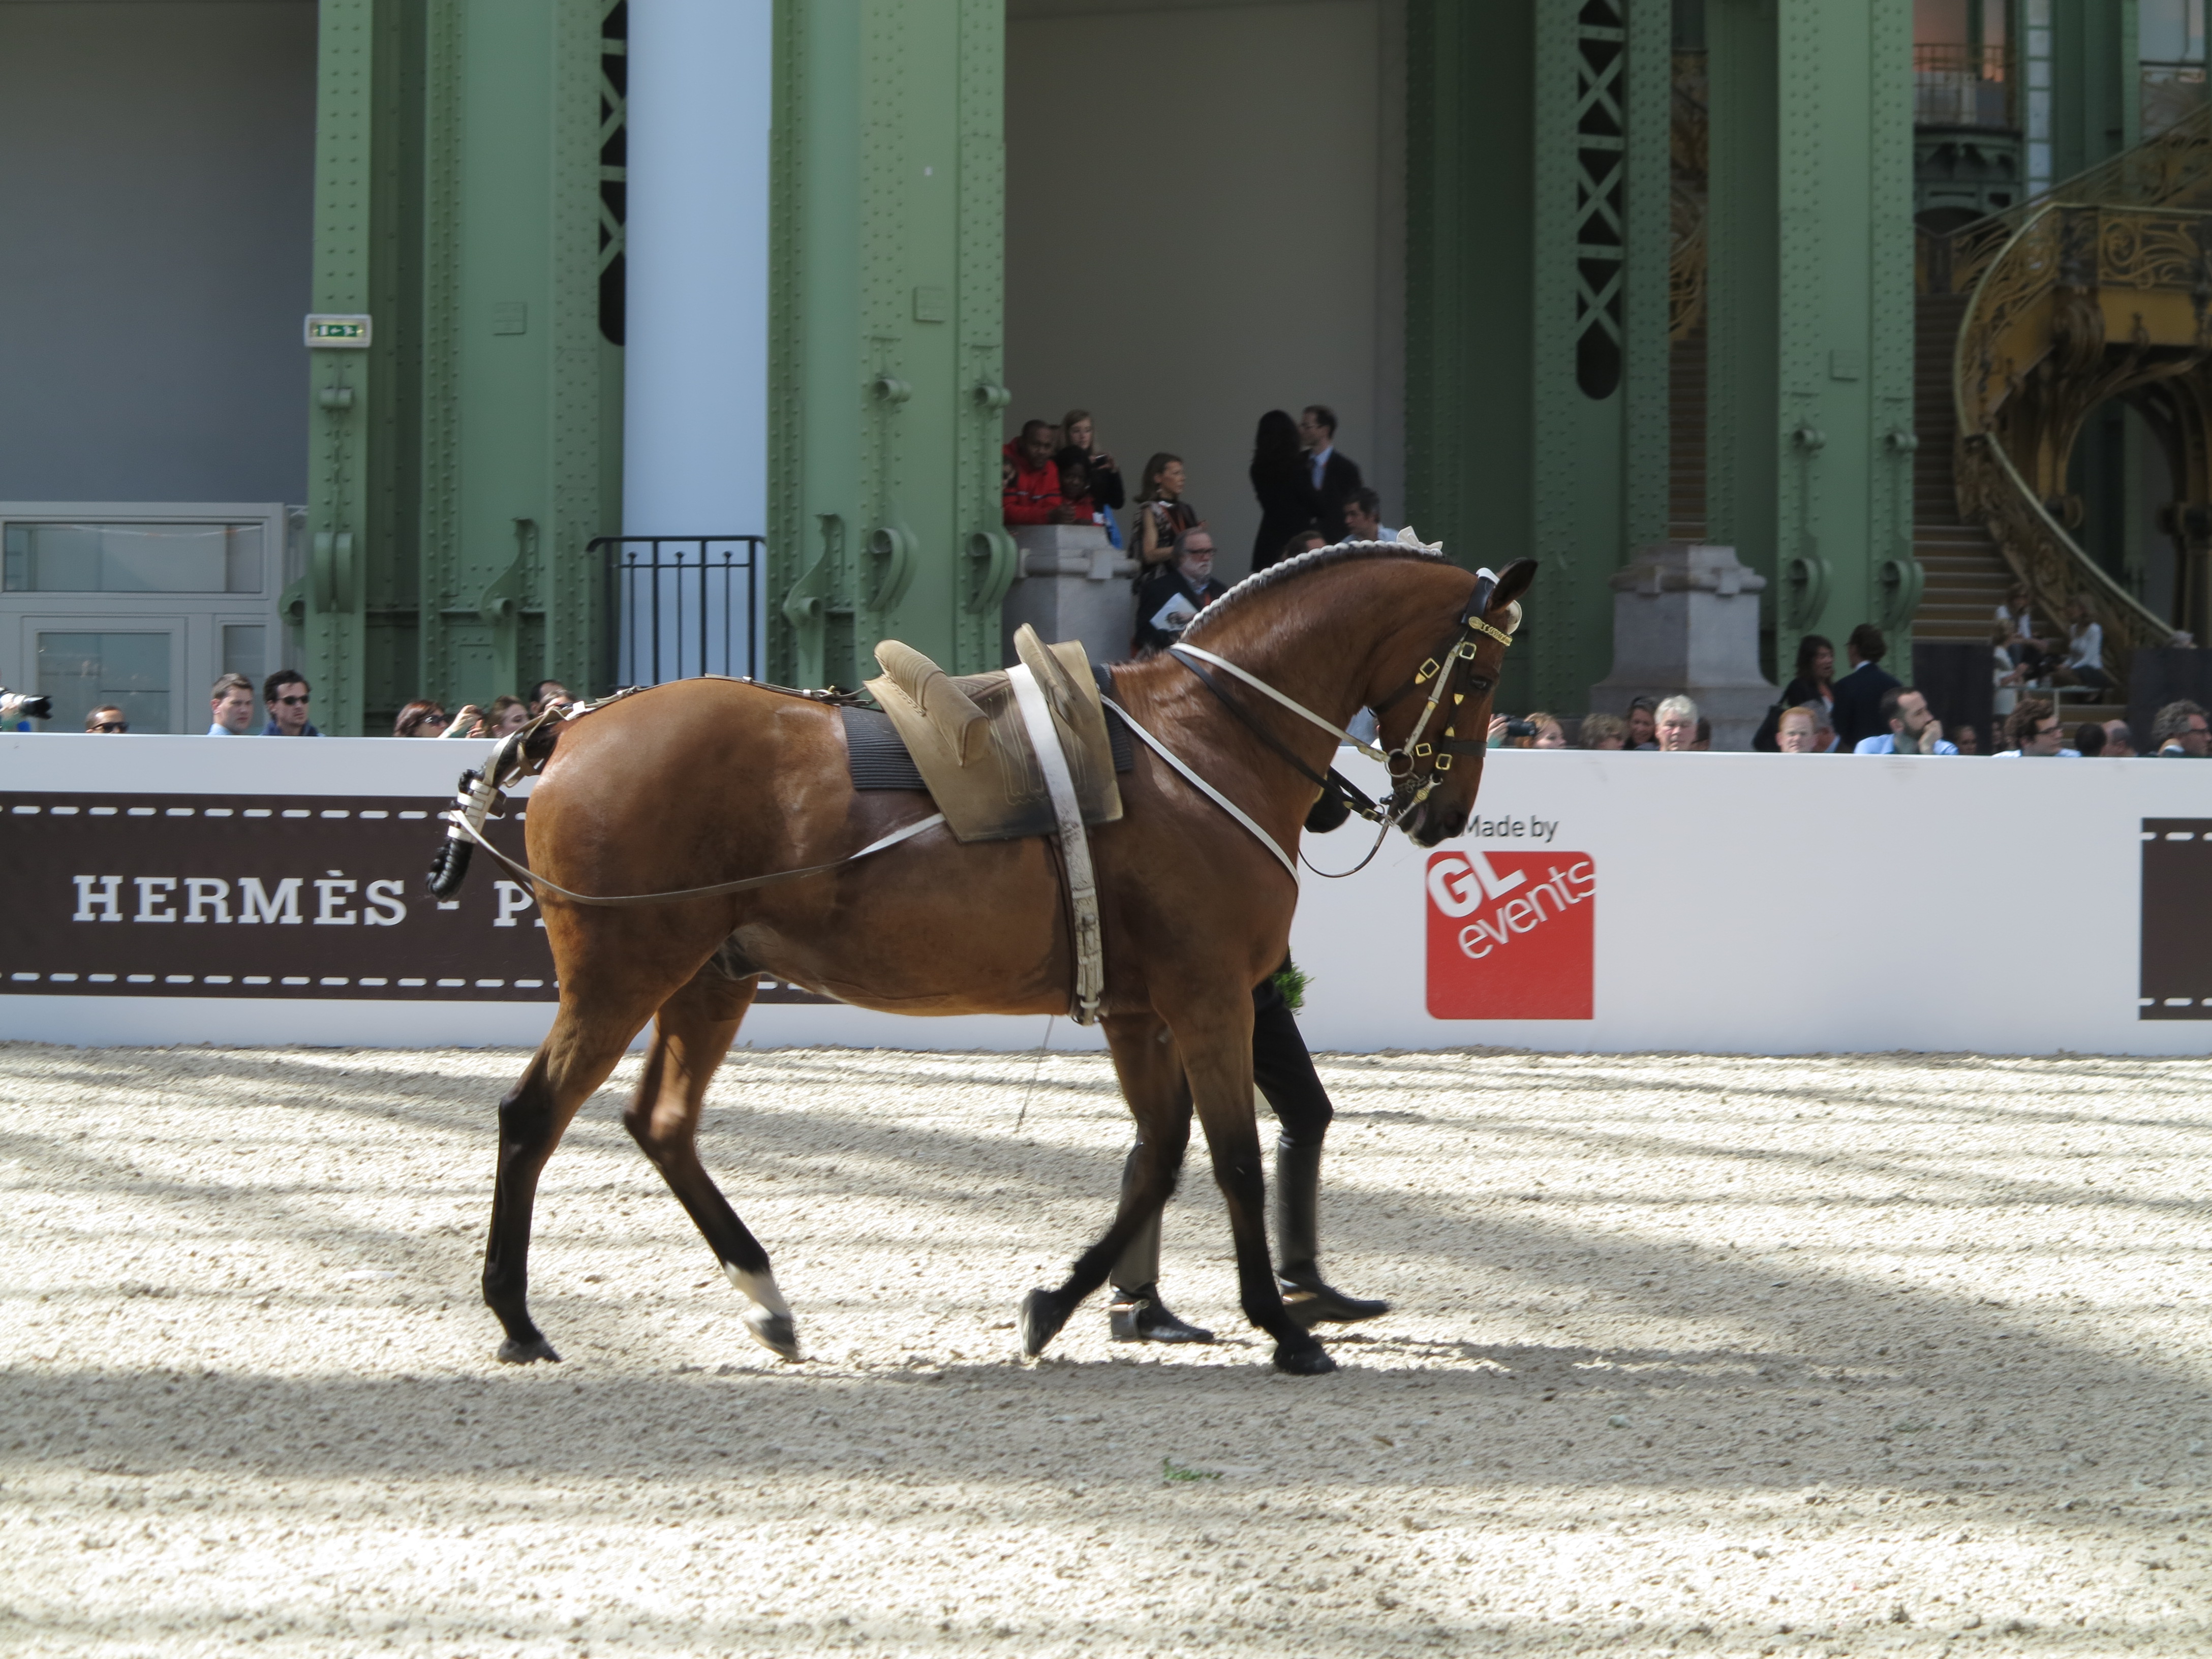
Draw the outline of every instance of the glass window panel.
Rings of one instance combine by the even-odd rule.
[[[2049,26],[2051,21],[2052,7],[2051,0],[2027,0],[2027,21],[2033,26]],[[2043,51],[2048,52],[2047,37]]]
[[[266,629],[264,625],[223,625],[222,672],[240,672],[258,687],[269,671],[266,665]]]
[[[247,592],[262,591],[264,580],[262,527],[258,525],[190,524],[14,524],[5,527],[4,582],[8,592]]]
[[[1978,13],[1979,40],[1984,46],[2001,46],[2008,40],[2008,14],[2009,0],[1979,0]]]
[[[37,636],[38,690],[53,699],[53,731],[81,731],[87,714],[108,702],[122,708],[134,733],[172,732],[170,674],[173,635],[167,632],[41,632]]]
[[[2154,62],[2177,62],[2182,60],[2186,46],[2186,21],[2184,0],[2138,0],[2140,58]]]

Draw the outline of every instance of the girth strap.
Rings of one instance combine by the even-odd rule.
[[[1018,664],[1006,671],[1015,701],[1047,786],[1057,822],[1073,916],[1076,980],[1070,1016],[1079,1024],[1090,1025],[1097,1020],[1103,988],[1103,935],[1096,878],[1082,815],[1067,760],[1044,691],[1027,664]]]

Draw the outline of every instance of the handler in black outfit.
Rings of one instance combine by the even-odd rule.
[[[1277,1273],[1291,1316],[1308,1329],[1318,1322],[1349,1322],[1376,1317],[1389,1310],[1388,1302],[1348,1297],[1326,1284],[1317,1267],[1317,1214],[1322,1145],[1334,1111],[1289,1006],[1272,975],[1253,991],[1255,1083],[1279,1121],[1274,1165]],[[1158,1212],[1123,1251],[1112,1276],[1111,1335],[1119,1341],[1212,1342],[1213,1333],[1181,1321],[1163,1303],[1158,1287],[1162,1217]],[[1140,1141],[1125,1164],[1124,1191],[1136,1180]]]

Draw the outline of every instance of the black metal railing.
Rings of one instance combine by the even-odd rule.
[[[1917,44],[1913,48],[1916,124],[1921,125],[2000,129],[2017,127],[2007,48],[2002,45]]]
[[[600,537],[587,546],[603,558],[608,624],[603,686],[643,685],[708,673],[740,676],[754,672],[761,642],[762,598],[765,577],[764,538],[759,535]]]

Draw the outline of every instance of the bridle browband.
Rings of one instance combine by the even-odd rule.
[[[1376,717],[1427,687],[1428,697],[1403,744],[1389,750],[1364,743],[1228,659],[1194,646],[1177,642],[1167,653],[1197,677],[1223,705],[1271,750],[1325,793],[1335,792],[1352,811],[1380,827],[1376,846],[1347,876],[1370,863],[1385,836],[1431,794],[1458,755],[1481,754],[1487,746],[1487,732],[1462,738],[1449,723],[1433,741],[1425,738],[1462,661],[1472,663],[1480,651],[1474,636],[1486,635],[1510,649],[1513,636],[1486,619],[1498,578],[1484,568],[1450,636],[1425,659],[1410,678],[1372,708]],[[1210,664],[1383,765],[1393,781],[1389,803],[1381,806],[1332,767],[1324,777],[1308,765],[1250,710],[1230,696],[1203,664]],[[1452,693],[1455,707],[1467,694]]]

